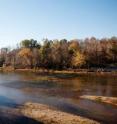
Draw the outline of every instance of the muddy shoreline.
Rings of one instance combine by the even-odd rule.
[[[93,75],[106,76],[104,75],[108,76],[106,75],[110,76],[108,75],[113,76],[117,76],[117,70],[113,70],[109,71],[108,69],[105,69],[105,71],[98,71],[97,69],[91,70],[93,69],[83,69],[71,70],[73,69],[69,70],[70,69],[65,70],[61,70],[47,69],[15,69],[12,67],[4,67],[6,68],[0,67],[0,71],[3,72],[12,72],[10,73],[15,72],[21,73],[22,72],[23,72],[41,74],[66,74],[70,75],[68,74],[75,75],[80,75],[78,74],[84,75],[88,75],[86,74],[93,76]]]

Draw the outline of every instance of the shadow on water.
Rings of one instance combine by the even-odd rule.
[[[103,104],[101,105],[95,102],[88,100],[79,100],[79,103],[77,105],[73,104],[68,104],[68,103],[63,106],[65,107],[61,107],[62,105],[63,104],[59,104],[59,107],[58,105],[59,110],[74,114],[79,116],[86,117],[90,119],[96,120],[97,121],[103,124],[117,124],[117,120],[116,117],[117,111],[115,108],[110,105]],[[90,105],[91,103],[92,107]],[[115,115],[114,113],[115,113],[116,113]]]
[[[21,116],[12,115],[13,117],[12,116],[11,118],[11,114],[6,116],[4,114],[3,116],[1,112],[0,115],[0,124],[43,124],[43,123],[27,117],[26,116],[22,116],[20,115]]]
[[[14,100],[4,96],[0,96],[0,106],[8,107],[13,108],[15,108],[19,106],[20,105],[16,104]]]
[[[0,124],[43,124],[43,123],[30,118],[23,115],[19,112],[17,112],[19,111],[15,112],[15,107],[16,109],[19,105],[15,103],[15,101],[11,99],[4,96],[0,96]],[[13,114],[14,113],[16,114]]]
[[[14,109],[19,107],[19,105],[15,103],[15,102],[14,100],[4,96],[0,96],[0,124],[27,124],[25,123],[30,124],[43,124],[40,122],[38,122],[34,120],[24,116],[20,113],[19,112],[17,116],[17,114]],[[72,112],[73,109],[74,108],[70,108]],[[16,114],[12,114],[15,113],[16,113]]]

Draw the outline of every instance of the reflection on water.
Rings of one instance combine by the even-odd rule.
[[[117,113],[117,109],[115,106],[109,105],[103,103],[95,102],[88,100],[83,100],[78,97],[81,95],[95,95],[110,96],[117,97],[117,78],[109,76],[109,77],[104,76],[100,76],[76,75],[77,76],[71,75],[65,75],[61,74],[47,75],[32,74],[28,73],[26,74],[22,73],[12,74],[6,74],[2,73],[1,75],[0,73],[0,107],[15,107],[19,105],[21,105],[25,102],[30,101],[34,102],[38,102],[54,106],[63,111],[69,112],[78,115],[80,115],[94,119],[104,123],[117,123],[116,117]]]

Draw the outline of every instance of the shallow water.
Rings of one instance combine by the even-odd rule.
[[[75,115],[79,115],[93,119],[106,124],[108,123],[112,124],[116,124],[117,122],[117,107],[115,106],[97,102],[92,102],[94,101],[80,99],[79,96],[84,95],[95,95],[110,96],[117,97],[117,79],[116,77],[106,76],[100,76],[78,75],[58,74],[50,75],[44,74],[44,75],[25,73],[0,73],[0,109],[3,110],[11,108],[16,108],[28,101],[37,102],[50,105],[55,107],[62,111],[64,111],[75,114]]]

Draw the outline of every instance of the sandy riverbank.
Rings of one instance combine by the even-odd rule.
[[[53,108],[50,108],[49,106],[36,103],[27,103],[21,108],[21,112],[26,116],[39,121],[43,122],[45,124],[99,124],[99,123],[93,120],[92,120],[82,117],[74,115],[64,112],[62,112]]]
[[[85,99],[93,100],[94,101],[101,102],[114,105],[117,106],[117,97],[110,97],[100,96],[96,96],[86,95],[82,95],[84,96],[80,96],[80,98]]]

